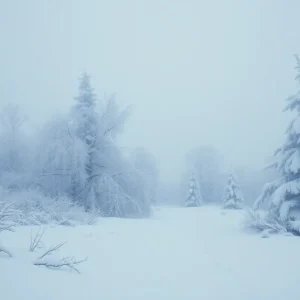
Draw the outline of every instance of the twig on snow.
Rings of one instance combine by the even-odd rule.
[[[66,244],[65,242],[64,242],[50,248],[43,254],[34,262],[34,265],[39,266],[44,266],[48,268],[52,268],[57,269],[64,267],[70,268],[71,269],[75,271],[79,274],[80,274],[80,272],[77,267],[80,264],[88,260],[86,258],[82,260],[77,260],[73,257],[65,257],[57,259],[51,258],[48,257],[52,255],[52,254]]]
[[[37,248],[41,248],[43,244],[42,242],[42,238],[46,230],[46,228],[45,227],[42,231],[40,227],[34,236],[33,235],[31,230],[30,239],[30,243],[29,250],[30,252],[34,252]]]

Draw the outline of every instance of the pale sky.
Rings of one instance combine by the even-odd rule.
[[[92,82],[100,99],[106,92],[116,92],[121,105],[133,105],[133,111],[120,142],[125,147],[145,146],[157,159],[163,179],[170,181],[178,179],[184,167],[184,156],[190,148],[212,143],[221,151],[228,163],[239,166],[262,167],[265,160],[281,142],[289,115],[282,113],[285,98],[297,91],[293,54],[300,53],[300,0],[292,0],[130,0],[0,0],[0,105],[12,101],[18,103],[31,117],[31,125],[37,126],[55,113],[66,112],[70,107],[76,94],[77,78],[83,70],[92,75]]]

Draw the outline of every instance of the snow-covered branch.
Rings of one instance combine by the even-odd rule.
[[[40,227],[34,236],[33,237],[33,233],[31,231],[30,242],[29,251],[32,252],[33,252],[38,248],[42,247],[42,238],[46,230],[46,228],[45,227],[42,231]]]
[[[80,264],[88,260],[86,258],[82,260],[76,260],[75,258],[71,257],[63,257],[65,258],[57,259],[50,259],[38,260],[34,262],[34,265],[39,266],[44,266],[48,268],[52,268],[57,269],[64,267],[70,268],[71,269],[75,271],[79,274],[80,274],[80,272],[77,267]]]
[[[265,184],[261,193],[257,199],[256,200],[253,207],[254,210],[257,210],[262,203],[269,200],[278,187],[281,185],[283,180],[281,179],[280,179]]]
[[[13,221],[14,217],[19,213],[17,210],[12,209],[12,203],[5,204],[0,202],[0,232],[5,231],[13,231],[13,228],[15,224]]]
[[[61,268],[66,267],[75,271],[80,274],[80,272],[78,269],[78,265],[87,261],[87,258],[80,260],[75,259],[74,257],[69,257],[57,258],[49,257],[67,243],[64,242],[50,248],[39,257],[33,264],[37,266],[44,266],[44,267],[57,269]]]
[[[258,231],[260,232],[267,231],[270,233],[282,232],[286,232],[286,227],[284,223],[269,214],[261,212],[262,211],[256,211],[249,209],[244,209],[244,216],[243,225],[245,229],[250,230]]]
[[[50,248],[45,252],[38,258],[40,260],[47,256],[49,256],[53,254],[53,252],[57,251],[58,250],[63,246],[67,243],[66,242],[62,242],[64,243],[61,243],[57,245]]]

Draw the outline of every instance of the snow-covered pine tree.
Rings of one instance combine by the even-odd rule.
[[[241,191],[239,186],[237,185],[235,177],[233,174],[230,174],[228,180],[225,190],[223,202],[223,208],[228,209],[241,209],[243,206],[244,200],[243,195]]]
[[[296,117],[291,122],[287,128],[285,141],[282,147],[275,152],[275,157],[276,161],[272,166],[278,170],[281,176],[278,180],[265,185],[261,194],[254,204],[254,210],[258,209],[260,204],[265,201],[269,201],[269,215],[286,224],[288,228],[299,233],[300,233],[300,91],[287,99],[287,105],[284,111],[289,111],[296,112]],[[296,56],[297,63],[296,67],[297,73],[296,79],[300,82],[300,60],[298,56]]]
[[[76,124],[76,135],[86,144],[89,149],[89,158],[87,163],[86,168],[88,175],[92,174],[93,163],[92,159],[93,149],[93,145],[95,144],[97,129],[97,120],[99,116],[96,112],[96,96],[90,82],[90,78],[85,72],[80,79],[79,90],[79,95],[75,99],[76,103],[73,108],[74,115]]]
[[[84,206],[89,210],[93,207],[95,207],[95,203],[90,203],[90,199],[95,199],[93,184],[93,177],[98,170],[99,169],[95,157],[97,154],[95,147],[97,136],[98,121],[100,117],[96,110],[96,96],[90,82],[90,78],[87,73],[83,73],[80,79],[78,96],[74,98],[76,102],[72,109],[72,120],[75,136],[81,140],[86,145],[87,153],[87,157],[85,166],[86,176],[86,181],[84,193],[81,193]],[[78,172],[75,172],[72,176],[72,196],[76,199],[80,191],[78,191]]]
[[[72,185],[75,192],[73,197],[89,211],[100,211],[104,216],[125,217],[132,216],[136,217],[149,216],[150,204],[141,196],[144,192],[141,186],[133,186],[133,180],[136,185],[138,181],[135,173],[127,162],[125,156],[116,142],[117,135],[122,132],[124,124],[127,118],[129,110],[125,109],[121,110],[115,100],[114,95],[103,101],[100,113],[96,109],[96,96],[90,83],[90,79],[88,75],[84,73],[80,80],[79,91],[79,95],[75,98],[76,103],[72,110],[71,118],[73,125],[72,135],[84,143],[86,149],[87,155],[85,166],[85,179],[84,189],[78,192],[77,186],[80,178],[80,172],[74,172],[73,176]]]
[[[201,194],[200,187],[197,181],[195,174],[193,173],[189,181],[189,187],[188,196],[185,202],[185,207],[197,207],[202,205],[203,203],[202,195]]]

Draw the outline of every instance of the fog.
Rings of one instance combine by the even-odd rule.
[[[12,101],[18,103],[30,116],[30,127],[37,127],[54,113],[68,111],[76,93],[77,79],[82,71],[87,71],[92,77],[92,83],[100,99],[109,92],[115,92],[119,103],[132,106],[132,113],[120,142],[124,148],[142,146],[149,150],[157,159],[162,177],[166,182],[178,180],[183,169],[186,152],[191,148],[212,143],[223,155],[227,163],[239,166],[263,167],[266,159],[281,142],[288,118],[282,111],[285,98],[296,91],[293,53],[300,53],[299,24],[300,1],[296,0],[282,1],[278,0],[206,1],[153,0],[67,1],[58,0],[4,1],[0,3],[0,82],[0,105]]]

